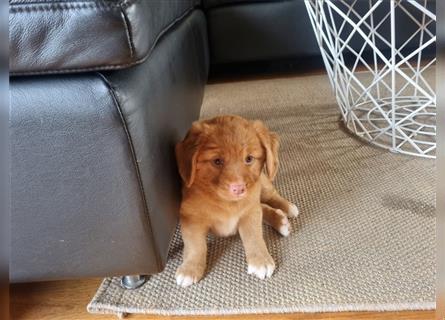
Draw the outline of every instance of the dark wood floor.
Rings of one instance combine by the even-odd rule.
[[[86,306],[94,294],[102,279],[86,279],[88,280],[47,282],[27,284],[20,284],[11,286],[11,307],[12,319],[17,320],[50,320],[111,319],[118,319],[113,315],[90,315],[86,310]],[[367,320],[390,320],[394,319],[409,320],[430,320],[434,319],[434,312],[430,311],[418,311],[414,312],[395,312],[381,313],[359,312],[306,314],[253,315],[228,316],[223,318],[227,320],[299,320],[348,320],[352,319]],[[174,319],[178,320],[205,319],[219,319],[222,317],[175,317],[145,316],[140,315],[136,316],[129,316],[128,319],[142,319],[161,320]]]

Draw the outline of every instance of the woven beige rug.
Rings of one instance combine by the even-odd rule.
[[[143,313],[169,315],[210,315],[256,313],[407,310],[420,309],[433,309],[435,305],[435,178],[434,161],[393,154],[360,141],[344,130],[339,118],[339,113],[326,76],[308,76],[207,85],[202,114],[204,118],[222,114],[239,114],[245,117],[263,119],[271,129],[281,135],[281,168],[276,181],[277,188],[284,196],[297,203],[301,212],[300,216],[292,221],[293,230],[289,238],[283,238],[270,228],[264,227],[266,242],[278,267],[271,279],[262,281],[248,274],[242,246],[238,236],[220,239],[210,237],[207,275],[196,285],[184,289],[176,285],[174,273],[181,260],[182,243],[177,233],[171,246],[170,259],[164,272],[154,276],[142,287],[133,291],[121,289],[118,278],[105,279],[87,309],[93,313]]]

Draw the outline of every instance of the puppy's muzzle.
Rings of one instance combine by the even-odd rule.
[[[243,196],[246,192],[246,184],[244,183],[233,183],[229,185],[229,190],[232,195],[239,197],[239,196]]]

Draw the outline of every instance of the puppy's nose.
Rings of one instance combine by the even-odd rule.
[[[230,184],[229,187],[230,192],[234,195],[238,195],[237,196],[241,195],[245,192],[246,188],[246,186],[243,182],[242,184],[238,183],[233,183],[235,184]]]

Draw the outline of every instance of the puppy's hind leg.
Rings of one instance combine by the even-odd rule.
[[[291,227],[288,219],[283,211],[279,209],[275,209],[265,204],[261,204],[263,215],[263,220],[283,236],[286,237],[290,234]]]
[[[266,204],[275,209],[279,209],[291,217],[296,217],[299,215],[299,211],[296,205],[290,202],[281,196],[275,188],[270,180],[263,173],[261,176],[261,203]]]

